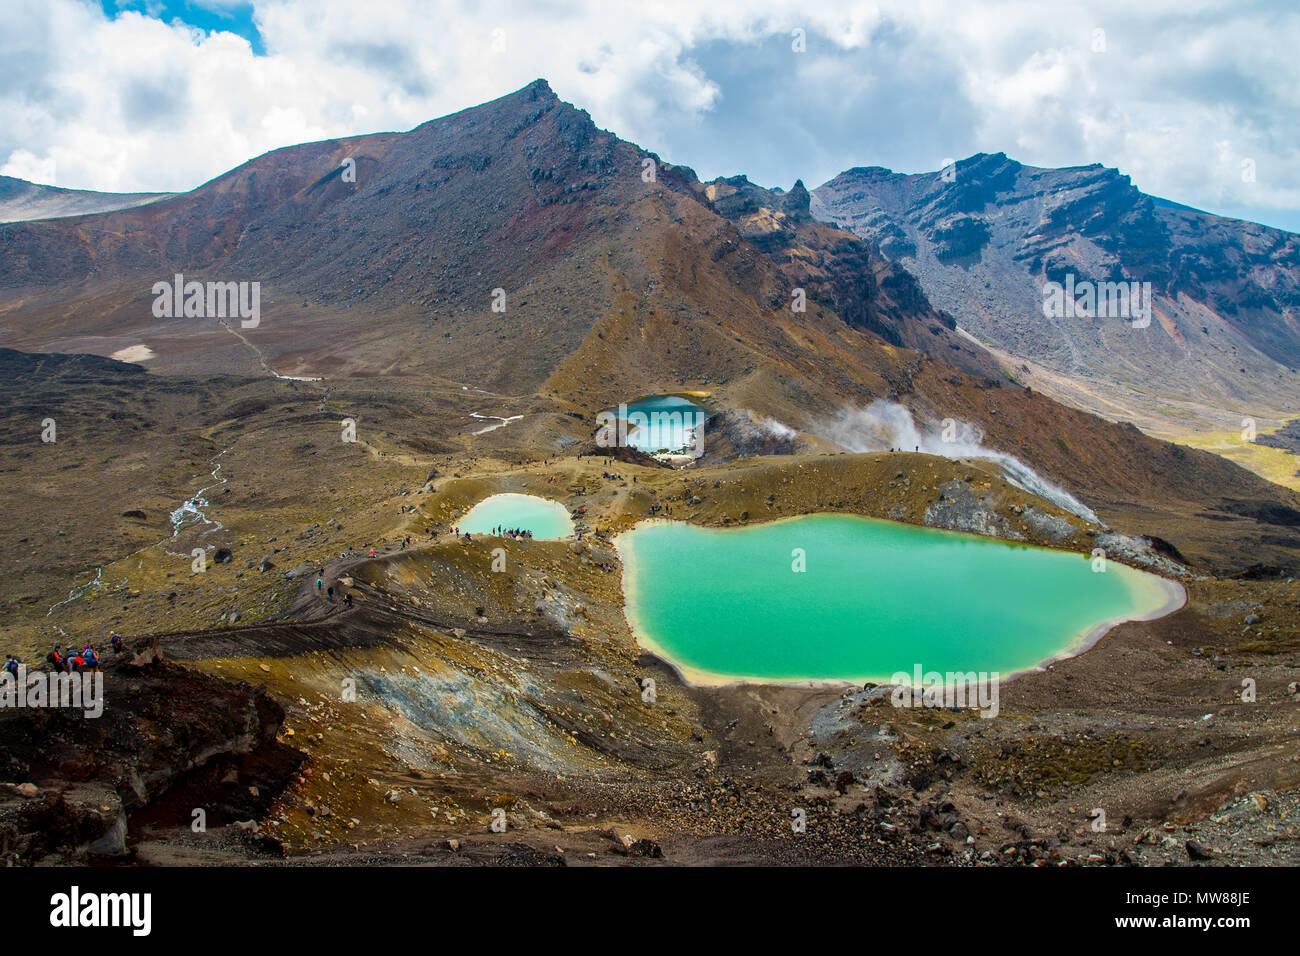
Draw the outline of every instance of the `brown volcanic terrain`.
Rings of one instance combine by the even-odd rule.
[[[692,335],[677,338],[706,378],[743,371],[765,355],[754,348],[781,342],[751,324],[771,325],[789,310],[790,279],[714,211],[690,170],[661,164],[655,182],[642,181],[644,151],[595,128],[585,114],[561,103],[541,81],[499,101],[398,134],[311,144],[268,154],[184,196],[139,210],[14,227],[0,270],[0,310],[10,328],[4,344],[31,349],[110,352],[143,342],[157,353],[152,368],[181,371],[257,371],[260,357],[279,372],[337,375],[393,371],[473,374],[477,385],[525,390],[534,386],[603,323],[633,312],[640,334],[660,334],[652,315],[676,318]],[[913,323],[935,316],[913,284],[850,235],[813,224],[804,211],[799,221],[816,239],[810,251],[839,244],[829,261],[852,260],[820,296],[829,306],[837,294],[848,322],[902,345]],[[154,319],[149,288],[178,272],[191,278],[263,282],[263,322],[238,344],[214,320]],[[739,342],[731,329],[698,347],[702,327],[747,320],[761,341]],[[646,371],[694,378],[678,357]],[[883,270],[882,279],[843,279],[859,266]],[[507,313],[491,312],[492,292],[505,289]],[[356,162],[356,183],[343,182],[343,162]]]
[[[110,456],[96,456],[102,481],[80,484],[87,467],[57,468],[43,499],[26,506],[37,522],[12,548],[16,572],[3,577],[8,643],[30,662],[60,632],[75,640],[114,627],[137,649],[153,634],[165,655],[220,680],[264,685],[286,710],[276,738],[309,758],[285,787],[290,751],[242,754],[222,724],[193,737],[193,770],[172,738],[88,762],[86,784],[71,792],[39,748],[14,753],[18,775],[39,785],[40,801],[111,806],[109,814],[77,809],[80,830],[54,845],[23,842],[45,812],[14,796],[15,846],[72,855],[120,815],[131,824],[126,839],[141,862],[219,862],[285,852],[293,862],[598,863],[657,859],[619,856],[608,828],[654,842],[669,862],[943,862],[949,860],[1185,861],[1188,838],[1231,861],[1292,860],[1299,844],[1287,829],[1298,765],[1292,760],[1295,712],[1284,687],[1294,677],[1300,609],[1293,583],[1187,579],[1191,605],[1173,618],[1121,628],[1090,653],[1006,686],[999,720],[895,710],[869,694],[790,688],[691,688],[638,648],[623,618],[617,556],[607,537],[661,505],[681,519],[717,525],[816,511],[845,511],[921,523],[944,496],[1004,533],[1087,552],[1096,530],[1003,481],[991,466],[907,453],[769,456],[680,471],[622,462],[613,481],[603,459],[558,457],[521,466],[492,446],[523,421],[474,438],[465,431],[461,389],[388,398],[380,409],[332,384],[327,415],[316,411],[324,385],[255,380],[232,388],[202,429],[228,480],[208,495],[211,526],[193,525],[170,540],[159,486]],[[565,543],[505,542],[507,573],[492,573],[494,540],[465,544],[441,532],[475,501],[498,491],[537,493],[585,508],[596,535],[578,552]],[[74,599],[18,597],[57,554],[111,535],[114,528],[140,536]],[[153,669],[130,678],[109,667],[110,711],[120,723],[165,719],[172,709],[158,685],[170,682],[220,707],[231,692]],[[170,769],[149,800],[103,801],[117,761]],[[166,397],[146,385],[116,396],[128,431],[147,397],[164,432]],[[81,465],[89,449],[73,434],[44,449],[54,462]],[[314,568],[354,597],[351,611],[315,593]],[[231,560],[192,572],[189,546],[230,549]],[[1100,836],[1088,831],[1077,807],[1105,806],[1113,828]],[[336,420],[345,410],[358,412],[358,445],[339,442]],[[180,497],[211,481],[196,455],[191,480],[163,490]],[[212,830],[196,836],[187,825],[193,806],[208,809]],[[1241,676],[1259,683],[1259,705],[1236,701]],[[791,807],[807,810],[808,832],[796,837],[788,827]],[[58,394],[77,397],[72,370],[62,371]],[[638,692],[647,676],[659,686],[653,707]],[[506,811],[506,834],[488,829],[496,809]],[[365,421],[380,412],[386,425],[369,439]],[[248,785],[275,801],[238,799]],[[259,819],[258,838],[235,824]],[[144,520],[117,511],[144,504]]]
[[[245,714],[257,696],[228,682],[264,683],[287,716],[263,709],[253,749],[240,752],[227,725],[153,749],[135,730],[167,717],[153,662],[114,698],[128,746],[80,772],[111,789],[120,763],[169,768],[175,779],[127,809],[130,844],[143,862],[199,862],[283,850],[295,861],[583,862],[656,860],[601,836],[610,826],[654,841],[670,862],[1186,861],[1185,839],[1208,839],[1224,861],[1295,860],[1293,739],[1300,497],[1215,456],[1153,439],[1014,384],[870,244],[807,216],[807,199],[730,179],[702,185],[688,169],[658,162],[655,182],[641,179],[645,152],[602,131],[539,82],[493,103],[401,133],[313,144],[270,153],[190,193],[134,210],[14,227],[0,269],[0,350],[0,551],[8,559],[0,587],[8,647],[33,664],[53,640],[101,639],[109,627],[205,673],[194,692]],[[1087,654],[1008,685],[1004,720],[893,710],[865,691],[689,687],[637,646],[623,616],[619,558],[607,537],[657,509],[716,526],[816,511],[838,511],[993,533],[1084,552],[1104,541],[1114,556],[1181,576],[1190,606],[1167,619],[1122,627]],[[958,418],[1085,501],[1110,528],[1090,524],[1013,485],[989,462],[903,452],[837,454],[835,422],[876,398],[902,403],[925,425]],[[708,392],[707,457],[687,471],[590,457],[595,411],[646,393]],[[498,491],[527,491],[586,508],[595,533],[581,545],[506,541],[507,573],[492,572],[492,540],[466,544],[444,533],[471,504]],[[149,287],[179,270],[188,277],[264,283],[259,328],[151,316]],[[237,802],[223,789],[216,820],[254,814],[265,840],[248,842],[230,825],[196,837],[186,817],[215,781],[266,788],[276,798]],[[67,790],[56,753],[12,751],[11,774],[32,777],[46,802]],[[1103,805],[1117,826],[1109,836],[1079,832],[1078,808]],[[6,812],[17,844],[41,820],[16,793]],[[26,855],[84,852],[94,816],[59,846],[30,845]],[[309,758],[296,776],[291,752],[244,766],[275,735]],[[314,591],[318,571],[354,596],[348,610]],[[98,357],[136,345],[153,350],[146,368]],[[1258,680],[1259,703],[1237,704],[1242,675]],[[808,840],[790,833],[791,807],[808,810]],[[492,810],[506,811],[508,833],[488,830]],[[794,287],[808,290],[807,312],[790,310]],[[640,697],[644,677],[660,687],[653,708]],[[493,289],[506,290],[506,312],[491,311]],[[45,418],[56,421],[58,441],[41,442]],[[340,175],[346,158],[356,159],[356,184]],[[184,501],[198,512],[172,522]]]

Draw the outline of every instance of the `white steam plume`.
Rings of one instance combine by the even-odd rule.
[[[1100,523],[1094,512],[1065,490],[1043,478],[1023,462],[1011,455],[983,446],[983,432],[976,425],[949,419],[947,428],[921,430],[916,424],[910,411],[901,404],[877,399],[863,409],[848,408],[817,430],[849,452],[864,452],[889,450],[916,451],[952,459],[971,458],[990,460],[998,464],[1006,480],[1015,485],[1093,523]]]
[[[753,415],[753,419],[756,426],[773,437],[783,439],[796,438],[797,432],[778,420],[760,415]]]

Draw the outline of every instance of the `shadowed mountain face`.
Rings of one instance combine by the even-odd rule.
[[[801,180],[788,192],[759,188],[742,175],[709,182],[705,194],[719,213],[736,223],[741,237],[773,258],[793,289],[804,289],[810,299],[838,309],[843,320],[892,344],[917,349],[973,374],[997,378],[1000,367],[987,352],[956,333],[953,317],[932,307],[914,276],[882,256],[872,246],[840,228],[829,228],[811,217],[810,196]]]
[[[936,174],[900,175],[881,168],[855,168],[813,191],[812,214],[877,243],[884,255],[915,273],[930,300],[954,316],[960,326],[1002,354],[1019,378],[1078,406],[1117,419],[1128,419],[1159,435],[1240,428],[1243,416],[1277,423],[1300,405],[1300,236],[1260,225],[1218,217],[1144,195],[1117,171],[1099,166],[1053,169],[1026,167],[1000,154],[978,154]],[[1105,283],[1151,283],[1150,327],[1138,328],[1121,316],[1045,315],[1045,285],[1072,281],[1078,288]]]
[[[36,184],[12,177],[0,176],[0,223],[78,216],[140,206],[171,195],[167,193],[143,193],[119,194],[67,189]]]

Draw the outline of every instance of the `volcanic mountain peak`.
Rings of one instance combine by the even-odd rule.
[[[781,211],[796,222],[812,222],[812,217],[810,211],[811,196],[801,180],[796,180],[790,192],[785,194],[781,201]]]
[[[789,192],[763,190],[742,177],[705,186],[694,174],[596,127],[587,113],[561,102],[543,79],[495,101],[422,124],[413,130],[310,143],[266,153],[188,193],[148,207],[60,223],[28,224],[15,229],[0,269],[0,307],[19,347],[147,356],[153,369],[192,372],[273,370],[299,376],[431,371],[520,393],[560,371],[563,388],[592,389],[585,351],[599,352],[598,366],[619,363],[623,389],[723,378],[772,363],[758,343],[790,321],[837,330],[841,321],[890,343],[921,349],[985,377],[997,374],[984,350],[952,334],[952,322],[931,308],[913,279],[851,233],[813,221],[808,190],[798,181]],[[188,279],[261,282],[263,325],[233,338],[222,324],[176,318],[161,323],[151,312],[150,289],[178,272]],[[624,331],[644,342],[646,318],[666,314],[679,321],[656,331],[661,347],[607,355],[605,342],[621,340]],[[705,346],[681,321],[710,327],[717,347]],[[813,367],[837,362],[823,352],[801,374],[815,375]],[[856,372],[842,387],[854,395],[864,387]],[[680,368],[679,354],[692,355],[692,369]],[[612,388],[602,401],[627,397]]]
[[[876,167],[851,169],[813,191],[812,211],[819,219],[852,229],[916,275],[930,300],[1012,365],[1020,379],[1069,402],[1117,420],[1131,419],[1154,433],[1176,438],[1199,432],[1240,429],[1243,416],[1277,425],[1300,408],[1300,236],[1256,224],[1220,217],[1146,196],[1120,171],[1099,165],[1051,169],[1026,166],[997,153],[977,154],[934,173],[901,175]],[[1081,287],[1124,282],[1149,290],[1146,325],[1125,315],[1051,316],[1044,309],[1045,288],[1065,282]]]
[[[628,195],[613,199],[608,190],[646,192],[640,181],[642,151],[596,128],[586,113],[559,102],[544,80],[495,101],[423,124],[408,133],[386,133],[305,144],[264,154],[186,194],[140,209],[53,223],[24,224],[8,230],[7,255],[0,260],[0,306],[15,336],[8,342],[41,350],[118,351],[164,332],[150,312],[149,288],[177,273],[196,278],[261,282],[270,323],[253,343],[262,353],[218,343],[227,336],[216,323],[180,323],[163,333],[173,341],[152,367],[169,367],[198,351],[206,352],[205,367],[256,368],[287,353],[291,368],[322,361],[319,371],[391,368],[399,355],[413,355],[404,331],[485,311],[495,287],[516,292],[574,254],[591,231],[607,231],[606,210],[632,202]],[[372,342],[374,313],[399,313],[384,343]],[[540,334],[570,308],[557,308],[531,331]],[[465,355],[446,349],[449,366],[463,365]],[[532,299],[544,298],[560,286],[549,280]],[[71,316],[56,305],[71,298],[80,303]],[[577,342],[566,333],[557,344]]]

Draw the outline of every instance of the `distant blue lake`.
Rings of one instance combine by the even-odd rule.
[[[701,405],[682,396],[672,395],[661,395],[648,397],[606,410],[601,414],[623,415],[627,425],[626,443],[649,454],[663,452],[689,452],[695,445],[695,429],[703,425],[708,413]]]

